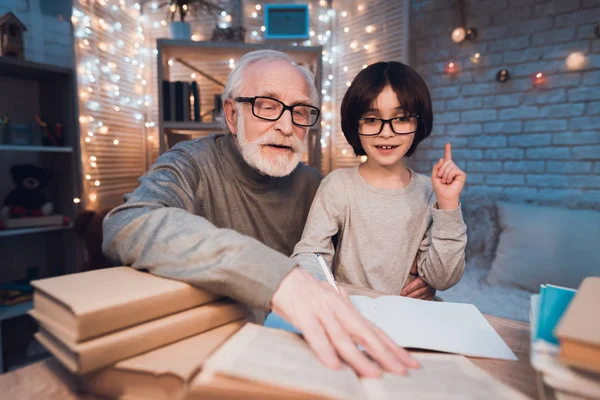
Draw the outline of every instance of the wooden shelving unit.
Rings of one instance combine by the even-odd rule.
[[[257,43],[209,42],[201,42],[182,40],[158,39],[157,44],[157,71],[159,106],[159,116],[158,123],[160,144],[159,149],[161,155],[177,142],[194,137],[219,132],[224,132],[221,125],[212,120],[204,122],[188,121],[165,121],[163,110],[164,99],[161,88],[163,80],[174,80],[173,68],[186,69],[185,65],[170,66],[176,63],[178,59],[196,67],[205,65],[215,71],[215,65],[222,64],[226,67],[216,79],[224,84],[229,70],[226,65],[229,60],[237,60],[243,55],[254,50],[272,49],[288,53],[299,63],[306,65],[311,65],[315,76],[315,83],[320,95],[322,78],[322,47],[287,46]],[[310,165],[319,169],[321,164],[321,148],[320,144],[321,132],[320,122],[314,128],[309,131],[306,162]],[[198,76],[198,80],[205,80],[207,85],[214,85],[220,90],[217,84]],[[191,68],[186,72],[193,73]],[[189,77],[188,81],[195,80]],[[204,95],[201,89],[200,96]]]
[[[4,142],[5,138],[0,135],[0,206],[5,196],[15,187],[9,171],[12,165],[32,164],[53,171],[53,177],[42,191],[53,205],[56,213],[75,219],[78,208],[73,199],[81,196],[81,172],[79,141],[78,107],[75,70],[71,69],[0,56],[0,116],[8,115],[12,124],[31,125],[34,135],[38,135],[35,114],[50,122],[62,123],[64,146],[20,145]],[[37,267],[40,278],[76,271],[76,267],[82,260],[80,248],[72,224],[67,226],[45,226],[0,230],[0,282],[10,282],[27,278],[27,267]],[[7,323],[9,319],[24,315],[33,305],[30,301],[10,306],[0,306],[0,325]],[[2,354],[2,326],[0,326],[0,374],[4,369]],[[40,137],[35,143],[41,143]]]

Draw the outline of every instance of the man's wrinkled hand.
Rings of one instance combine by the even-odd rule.
[[[408,368],[418,368],[419,364],[402,348],[396,345],[384,332],[369,321],[351,304],[345,290],[340,294],[331,286],[318,281],[307,272],[300,268],[294,268],[284,279],[273,296],[271,304],[272,310],[300,330],[308,344],[320,360],[328,367],[338,369],[344,361],[361,376],[377,377],[386,371],[404,375]],[[358,349],[358,345],[362,346],[370,358]]]

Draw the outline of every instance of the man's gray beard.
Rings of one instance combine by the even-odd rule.
[[[273,177],[283,177],[292,173],[302,159],[304,148],[304,143],[295,134],[290,136],[285,136],[274,131],[270,131],[266,133],[254,142],[248,141],[245,135],[244,122],[240,114],[237,124],[237,135],[240,151],[245,161],[252,167],[259,171],[261,174]],[[286,154],[278,155],[271,159],[267,159],[262,153],[262,147],[266,144],[272,144],[288,146],[292,148],[293,154],[291,158]]]

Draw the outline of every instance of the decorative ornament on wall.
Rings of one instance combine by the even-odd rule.
[[[498,71],[496,75],[496,80],[499,82],[503,83],[509,80],[510,79],[510,75],[507,69],[502,69]]]
[[[581,69],[585,67],[587,63],[587,60],[585,56],[582,52],[572,52],[566,59],[566,63],[567,69],[572,70],[577,70]]]
[[[451,36],[452,40],[456,43],[460,43],[466,40],[473,41],[477,39],[477,29],[472,27],[465,29],[466,23],[464,8],[464,0],[456,0],[458,26],[453,30]]]
[[[476,64],[480,64],[481,60],[481,54],[479,53],[474,53],[470,58],[471,63]]]
[[[540,86],[545,84],[546,82],[546,77],[542,72],[538,72],[533,76],[532,81],[535,87],[536,86]]]
[[[462,27],[458,27],[453,30],[452,35],[452,39],[455,43],[459,43],[465,40],[466,36],[466,30]]]
[[[476,28],[468,28],[466,31],[466,39],[470,41],[473,41],[477,39],[478,32]]]
[[[445,70],[446,74],[451,75],[453,75],[458,72],[458,68],[455,62],[451,61],[446,65]]]

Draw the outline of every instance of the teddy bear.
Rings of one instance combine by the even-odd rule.
[[[27,217],[45,216],[51,214],[53,210],[53,204],[47,200],[42,191],[52,177],[52,171],[48,170],[29,164],[22,165],[13,165],[10,170],[11,177],[16,187],[4,198],[4,205],[0,213],[0,219]]]

